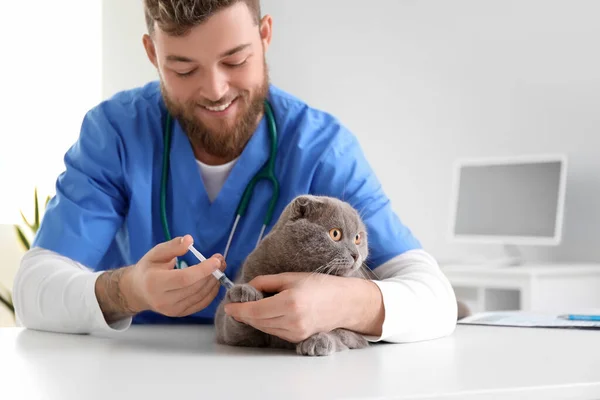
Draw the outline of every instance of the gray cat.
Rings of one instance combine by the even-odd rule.
[[[290,272],[305,272],[322,273],[340,276],[365,278],[364,273],[369,271],[363,264],[368,255],[368,246],[366,229],[357,211],[347,203],[331,197],[304,195],[295,198],[284,210],[271,231],[247,258],[234,282],[235,286],[229,290],[216,311],[215,324],[218,343],[238,346],[261,347],[271,347],[295,349],[298,354],[316,356],[329,355],[337,351],[367,347],[368,341],[361,335],[345,329],[336,329],[330,332],[320,332],[299,343],[291,343],[272,335],[267,334],[248,325],[239,322],[224,313],[224,304],[231,302],[245,302],[259,300],[269,295],[258,291],[247,283],[257,276]]]

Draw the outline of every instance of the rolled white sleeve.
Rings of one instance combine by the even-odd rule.
[[[455,294],[447,278],[442,272],[434,258],[424,250],[410,250],[374,269],[379,279],[374,281],[378,286],[382,294],[385,312],[385,317],[381,337],[364,336],[371,342],[383,341],[399,343],[420,341],[434,339],[450,335],[456,327],[457,315],[457,304]]]
[[[123,331],[128,329],[132,321],[131,317],[116,322],[112,324],[107,324],[102,312],[95,294],[95,283],[101,272],[95,272],[76,262],[55,252],[40,248],[32,248],[25,253],[14,280],[13,295],[17,325],[32,329],[65,333],[87,334],[110,331]]]

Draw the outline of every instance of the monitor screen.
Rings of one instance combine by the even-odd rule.
[[[453,233],[455,237],[476,237],[501,238],[505,243],[510,243],[510,238],[530,239],[545,239],[558,240],[562,215],[563,173],[564,162],[560,159],[540,161],[522,161],[472,164],[466,163],[459,166],[458,174]]]

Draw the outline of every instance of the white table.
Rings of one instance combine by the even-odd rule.
[[[77,399],[244,399],[318,399],[322,398],[389,399],[502,399],[506,398],[549,399],[579,399],[600,398],[600,331],[463,326],[459,325],[453,335],[439,340],[409,344],[378,344],[367,349],[342,352],[329,357],[315,358],[299,356],[287,351],[227,347],[214,344],[212,327],[173,326],[151,327],[134,326],[124,334],[102,336],[68,335],[9,328],[0,329],[0,398],[64,400]]]

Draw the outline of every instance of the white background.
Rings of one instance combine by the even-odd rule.
[[[600,261],[600,1],[588,0],[263,0],[263,11],[274,16],[274,42],[268,54],[272,82],[311,104],[337,115],[356,135],[403,221],[414,231],[425,247],[442,261],[475,253],[493,256],[501,253],[501,246],[455,245],[448,238],[453,163],[459,157],[515,156],[524,154],[565,153],[570,158],[563,243],[555,248],[535,247],[523,250],[531,260]],[[121,89],[128,89],[156,78],[156,73],[144,54],[141,38],[145,28],[141,0],[103,0],[101,21],[94,1],[10,2],[3,7],[2,39],[2,94],[3,94],[0,163],[0,175],[3,187],[0,210],[6,215],[6,204],[30,207],[30,183],[20,184],[25,199],[14,200],[19,182],[28,182],[28,175],[43,177],[45,185],[62,169],[63,151],[76,137],[86,109]],[[15,239],[11,229],[2,228],[2,244]],[[29,162],[34,157],[43,160],[44,170],[33,170]],[[0,248],[8,268],[13,268],[16,259]],[[18,138],[19,148],[5,145],[8,138]],[[71,17],[60,11],[68,2]],[[101,22],[101,42],[97,32]]]
[[[19,221],[18,209],[23,208],[26,213],[33,207],[33,189],[36,184],[40,187],[40,196],[53,193],[56,176],[64,169],[62,155],[77,138],[81,122],[86,111],[101,100],[101,0],[73,0],[37,1],[12,1],[2,5],[3,22],[0,26],[0,37],[2,60],[0,64],[2,111],[0,158],[0,177],[3,189],[0,201],[0,223],[14,223]]]

